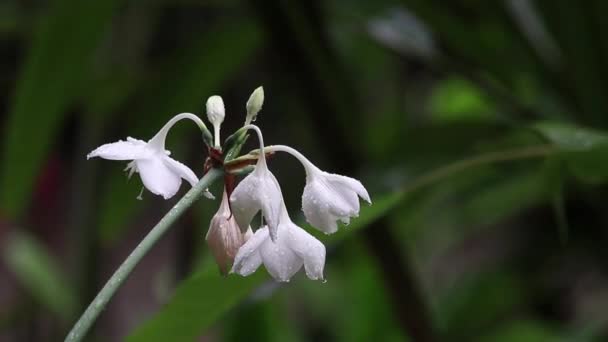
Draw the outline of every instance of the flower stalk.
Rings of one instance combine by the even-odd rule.
[[[200,196],[211,184],[220,178],[223,173],[220,169],[212,169],[207,172],[205,176],[181,198],[177,203],[152,229],[137,246],[119,267],[97,295],[70,331],[65,340],[67,342],[74,342],[81,341],[89,330],[102,310],[104,309],[110,299],[130,274],[134,268],[171,226]]]

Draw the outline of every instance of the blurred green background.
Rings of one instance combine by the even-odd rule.
[[[200,200],[145,258],[103,312],[87,341],[608,341],[608,213],[607,209],[608,147],[608,1],[359,0],[269,0],[263,1],[127,0],[1,0],[0,5],[0,238],[0,341],[61,341],[75,320],[131,249],[175,202],[145,193],[142,201],[136,200],[142,182],[135,178],[128,182],[118,162],[86,161],[86,154],[97,146],[130,136],[148,140],[174,113],[191,112],[204,116],[204,103],[209,95],[222,94],[227,108],[224,137],[244,120],[245,102],[253,89],[263,84],[267,98],[258,120],[268,144],[287,144],[299,150],[325,170],[360,178],[375,201],[350,226],[331,236],[316,235],[327,245],[326,283],[310,281],[301,272],[289,284],[275,284],[262,268],[251,277],[220,277],[203,240],[218,201]],[[177,125],[169,136],[167,147],[201,177],[205,151],[194,125]],[[304,222],[299,210],[304,174],[296,160],[275,157],[271,163],[294,218]]]

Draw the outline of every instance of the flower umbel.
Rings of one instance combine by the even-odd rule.
[[[112,160],[132,160],[127,166],[126,170],[129,177],[135,172],[139,173],[145,187],[154,194],[162,196],[165,200],[175,195],[181,184],[182,177],[193,186],[198,182],[198,178],[190,168],[170,157],[170,151],[165,150],[165,140],[168,132],[175,123],[183,119],[189,119],[197,123],[201,128],[206,126],[196,115],[189,113],[183,113],[177,115],[167,122],[155,136],[147,142],[129,137],[124,141],[120,141],[103,145],[95,149],[87,155],[87,159],[95,157]]]
[[[325,246],[318,240],[291,221],[284,206],[282,210],[281,221],[278,228],[279,234],[275,242],[269,237],[269,230],[267,226],[258,229],[254,234],[239,250],[235,258],[234,264],[231,272],[246,276],[252,274],[262,263],[276,281],[287,282],[304,265],[307,276],[313,280],[322,280],[326,253]]]
[[[306,169],[306,184],[302,198],[302,207],[307,221],[326,233],[334,233],[337,229],[337,221],[347,222],[359,214],[359,197],[371,203],[368,193],[360,182],[352,178],[321,171],[296,150],[286,146],[272,146],[265,150],[262,132],[258,127],[250,124],[262,108],[264,97],[263,87],[259,87],[253,92],[246,105],[247,113],[244,126],[226,139],[223,147],[220,143],[220,127],[225,117],[224,101],[218,96],[211,96],[206,103],[208,118],[214,126],[214,137],[199,117],[190,113],[178,114],[166,123],[156,135],[147,142],[129,137],[125,140],[103,145],[88,153],[87,158],[98,157],[113,160],[130,160],[127,166],[129,177],[138,172],[145,187],[151,192],[167,199],[175,195],[184,179],[193,186],[149,232],[114,273],[71,330],[66,339],[70,341],[81,341],[109,300],[145,255],[160,239],[186,210],[204,193],[211,197],[206,188],[219,179],[224,180],[224,191],[220,205],[210,224],[206,239],[223,275],[228,271],[245,276],[250,275],[263,264],[272,277],[279,281],[287,281],[304,266],[307,276],[314,280],[324,279],[323,273],[326,254],[325,245],[292,222],[286,209],[279,183],[267,167],[266,152],[285,151],[299,159]],[[183,119],[193,120],[200,127],[208,156],[202,167],[203,176],[200,181],[191,169],[170,157],[170,152],[165,149],[166,136],[175,123]],[[258,137],[260,148],[243,156],[239,155],[249,136],[246,130],[254,130]],[[249,224],[259,211],[265,223],[253,234]],[[246,174],[245,178],[235,187],[237,177]]]

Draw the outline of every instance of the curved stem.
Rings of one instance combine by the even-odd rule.
[[[219,179],[223,172],[218,169],[211,169],[203,178],[180,199],[177,203],[152,229],[137,246],[115,272],[94,299],[70,331],[65,340],[70,342],[81,341],[90,328],[113,295],[148,251],[153,247],[160,238],[169,228],[199,197],[208,186],[216,180]]]
[[[176,115],[167,122],[158,132],[155,136],[150,139],[148,143],[155,146],[160,149],[164,151],[165,140],[169,130],[179,121],[183,119],[190,119],[198,125],[201,130],[206,130],[206,126],[200,118],[194,114],[190,113],[181,113]]]
[[[271,145],[265,147],[267,152],[285,152],[290,154],[297,159],[302,164],[306,171],[307,175],[312,171],[318,170],[319,169],[302,154],[298,151],[291,147],[284,145]]]
[[[402,191],[406,193],[414,191],[457,173],[472,167],[498,162],[546,156],[559,151],[556,147],[550,144],[543,144],[534,146],[482,154],[475,157],[458,161],[439,168],[423,175],[405,187]]]
[[[257,133],[259,141],[261,158],[258,158],[258,165],[264,167],[262,168],[267,168],[266,163],[264,146],[264,142],[261,130],[255,125],[250,124],[242,127],[242,129],[253,130]]]

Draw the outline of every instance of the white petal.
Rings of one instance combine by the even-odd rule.
[[[336,220],[340,218],[358,215],[359,205],[355,192],[347,193],[350,197],[354,197],[354,204],[352,198],[344,198],[341,192],[337,192],[335,188],[322,178],[315,178],[306,183],[302,199],[302,208],[308,222],[325,233],[334,233],[337,229]]]
[[[126,142],[121,140],[117,142],[102,145],[91,152],[87,155],[87,159],[95,157],[99,157],[110,160],[131,160],[148,157],[153,153],[146,147],[147,143],[143,141],[135,139],[129,137]]]
[[[286,282],[301,268],[303,263],[302,259],[289,248],[288,241],[289,237],[288,232],[283,229],[289,229],[281,227],[277,240],[274,243],[271,239],[265,241],[260,250],[263,262],[269,274],[277,281]]]
[[[135,160],[140,176],[145,187],[151,192],[157,195],[161,195],[165,199],[171,198],[178,190],[181,183],[181,179],[180,176],[167,167],[161,158],[156,156],[151,158]]]
[[[367,191],[360,181],[353,178],[341,175],[325,173],[328,179],[332,185],[336,185],[336,183],[340,183],[356,193],[363,199],[367,202],[371,204],[371,200],[369,195]]]
[[[238,184],[231,194],[230,200],[233,214],[242,232],[245,232],[251,221],[255,215],[260,209],[260,206],[254,196],[255,190],[259,182],[257,178],[251,176],[250,174]]]
[[[339,201],[341,204],[333,206],[335,207],[329,210],[338,216],[344,216],[345,212],[352,216],[357,216],[360,209],[359,199],[358,194],[354,191],[346,184],[340,181],[332,180],[326,178],[324,182],[328,189],[331,189],[328,192],[339,198]]]
[[[230,198],[234,215],[237,222],[244,233],[257,212],[261,210],[270,232],[271,238],[275,241],[277,234],[277,230],[280,220],[280,209],[283,204],[283,200],[280,188],[276,179],[269,170],[260,174],[254,172],[250,174],[237,185]]]
[[[256,252],[252,254],[247,258],[242,260],[239,268],[234,272],[242,276],[246,276],[250,275],[256,271],[262,263],[262,259],[260,251],[256,251]],[[235,268],[232,269],[235,270]]]
[[[288,243],[289,247],[303,260],[307,276],[313,280],[323,279],[323,272],[325,261],[326,251],[325,247],[321,242],[298,226],[294,224],[290,224],[290,229],[281,231],[280,234],[289,233]]]
[[[261,265],[262,261],[260,251],[260,247],[265,241],[269,240],[268,230],[267,227],[262,227],[257,230],[253,236],[249,237],[245,243],[240,248],[235,257],[233,267],[231,272],[246,276],[251,274]]]
[[[166,166],[174,173],[178,175],[182,178],[189,182],[192,187],[193,187],[198,183],[198,179],[194,172],[190,168],[183,164],[173,159],[166,155],[162,159]]]
[[[281,209],[284,205],[283,198],[279,184],[274,175],[269,171],[266,173],[267,177],[263,179],[262,185],[258,190],[260,194],[262,207],[261,205],[262,214],[268,226],[271,239],[276,240],[278,227],[280,223]]]
[[[314,195],[311,195],[310,191],[307,192],[308,186],[306,186],[302,198],[302,210],[308,223],[327,234],[331,234],[337,231],[338,227],[336,222],[337,218],[329,213],[327,209],[321,209],[318,204],[313,202],[318,200],[314,199]]]

